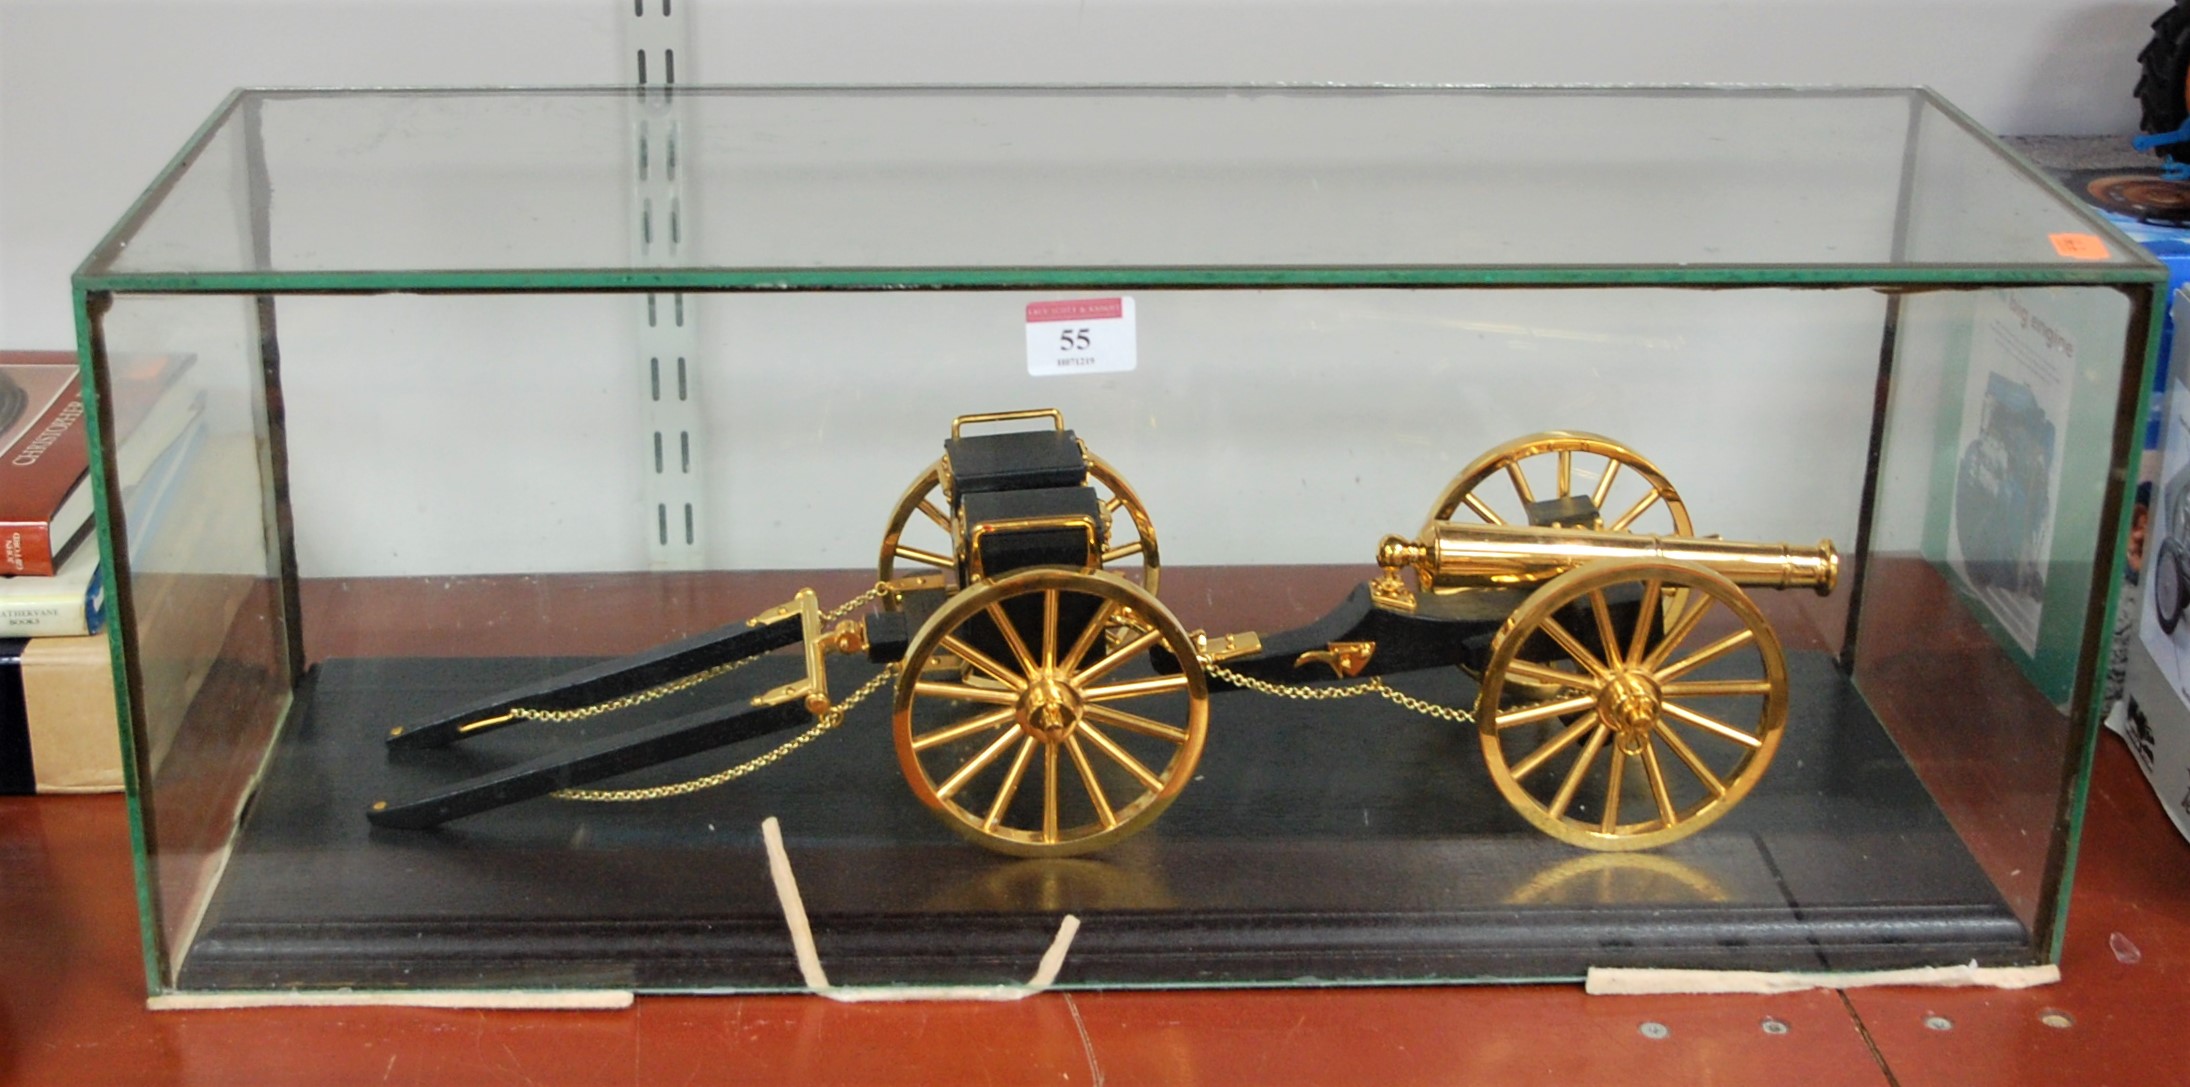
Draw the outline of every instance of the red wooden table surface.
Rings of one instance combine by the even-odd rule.
[[[120,798],[0,798],[0,1082],[31,1084],[623,1084],[742,1083],[1313,1084],[1674,1082],[1735,1084],[2190,1083],[2190,847],[2177,838],[2120,743],[2103,738],[2061,985],[2025,991],[1881,989],[1758,997],[1587,997],[1575,986],[1047,994],[1014,1004],[843,1005],[812,997],[646,998],[620,1012],[501,1012],[344,1008],[149,1013],[145,1010],[126,822]]]

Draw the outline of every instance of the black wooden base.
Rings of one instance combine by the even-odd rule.
[[[1096,858],[1012,861],[967,844],[918,806],[899,776],[880,695],[837,730],[755,777],[690,797],[615,806],[537,799],[423,832],[370,828],[362,814],[373,799],[414,795],[533,756],[601,729],[528,723],[436,751],[388,753],[380,742],[390,726],[571,665],[570,659],[336,659],[314,670],[303,688],[180,979],[182,989],[579,986],[671,990],[800,988],[758,832],[763,817],[780,817],[824,964],[836,984],[1007,982],[1025,979],[1066,911],[1083,919],[1060,985],[1272,985],[1575,977],[1594,964],[1807,970],[2025,960],[2029,938],[1860,699],[1822,655],[1791,657],[1794,715],[1766,780],[1733,814],[1694,838],[1646,855],[1591,854],[1543,837],[1510,812],[1491,784],[1473,734],[1375,700],[1297,704],[1242,691],[1214,696],[1210,744],[1195,781],[1153,829]],[[690,758],[614,784],[647,784],[697,776],[752,756],[779,736]],[[1465,702],[1471,689],[1460,677],[1415,672],[1396,683],[1422,696]],[[798,663],[771,657],[740,673],[740,689],[788,681]],[[694,709],[705,689],[662,701],[648,718]],[[848,691],[868,674],[851,663],[832,667],[832,687]]]

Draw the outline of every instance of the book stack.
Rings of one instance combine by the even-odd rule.
[[[110,653],[102,631],[106,614],[98,544],[94,537],[86,413],[74,358],[66,355],[37,354],[0,356],[0,793],[101,791],[122,786]],[[113,416],[120,439],[115,456],[132,555],[159,534],[161,522],[205,441],[204,397],[189,378],[192,356],[152,355],[116,359],[110,372]]]

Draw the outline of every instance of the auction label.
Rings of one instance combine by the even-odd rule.
[[[2060,256],[2076,260],[2101,261],[2110,259],[2111,254],[2104,241],[2097,236],[2086,233],[2053,233],[2048,235],[2052,246]]]
[[[1136,368],[1137,352],[1134,300],[1128,296],[1029,303],[1026,309],[1027,372],[1034,376],[1128,372]]]

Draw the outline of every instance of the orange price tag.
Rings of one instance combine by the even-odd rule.
[[[2085,233],[2055,233],[2048,236],[2053,247],[2060,256],[2076,260],[2108,260],[2111,254],[2104,241],[2097,236]]]

